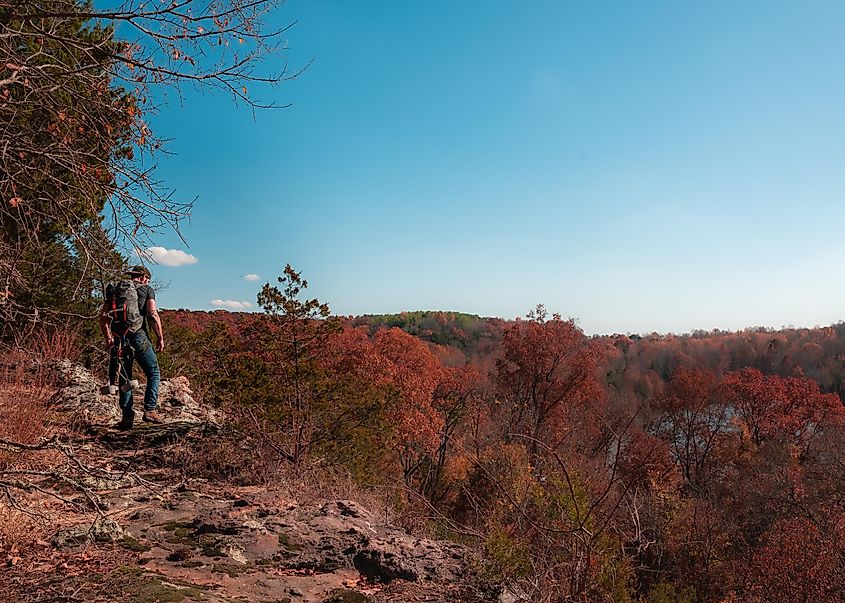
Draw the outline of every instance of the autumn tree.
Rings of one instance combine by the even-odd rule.
[[[755,368],[727,374],[720,387],[722,402],[733,414],[733,428],[719,455],[719,480],[715,483],[713,506],[720,510],[721,520],[718,530],[730,545],[730,555],[739,560],[761,554],[761,548],[769,547],[766,541],[778,540],[789,530],[794,531],[789,540],[793,539],[798,526],[807,526],[807,541],[803,544],[781,540],[777,546],[821,547],[825,555],[837,557],[832,548],[839,538],[831,533],[835,524],[827,520],[842,516],[842,508],[833,501],[841,500],[844,493],[841,466],[844,409],[836,395],[821,393],[817,384],[808,378],[764,375]],[[809,590],[814,574],[820,575],[835,568],[815,566],[803,579]],[[784,575],[805,571],[798,566],[807,562],[795,556],[793,566],[781,568]]]
[[[447,464],[456,452],[455,438],[469,411],[480,402],[481,375],[472,365],[467,365],[443,370],[441,378],[433,393],[433,407],[439,416],[437,423],[440,427],[435,448],[428,450],[421,449],[413,465],[414,471],[418,476],[420,491],[435,505],[443,501],[453,488],[454,484],[447,474]]]
[[[398,449],[406,482],[415,472],[419,452],[433,452],[437,446],[442,419],[434,408],[434,392],[441,379],[442,371],[439,363],[426,344],[420,340],[398,329],[378,330],[373,338],[374,349],[382,361],[382,373],[379,377],[389,383],[398,398],[394,417]]]
[[[527,320],[516,320],[505,329],[502,342],[502,354],[496,365],[495,379],[504,403],[505,427],[509,433],[528,435],[531,439],[530,448],[536,452],[536,441],[541,439],[554,442],[559,435],[551,428],[564,429],[567,416],[589,403],[602,400],[603,392],[597,373],[599,353],[572,319],[564,320],[556,313],[550,318],[541,304],[527,316]]]
[[[820,391],[817,383],[804,377],[783,378],[775,375],[767,376],[756,369],[748,368],[727,375],[722,385],[722,395],[740,420],[747,436],[756,447],[768,440],[775,438],[798,445],[806,445],[820,431],[832,424],[841,424],[845,415],[841,401],[835,394],[825,394]]]
[[[681,472],[686,487],[699,493],[705,486],[705,479],[712,468],[713,455],[720,438],[728,428],[730,413],[716,396],[717,388],[715,375],[702,369],[679,369],[672,375],[664,393],[655,398],[653,406],[656,416],[650,430],[667,442],[671,453]]]
[[[391,454],[401,469],[401,477],[409,484],[416,476],[422,459],[432,454],[437,448],[443,422],[434,405],[434,392],[442,378],[443,370],[437,359],[425,343],[397,328],[381,329],[370,336],[364,328],[347,328],[330,340],[326,364],[339,383],[352,379],[361,390],[368,392],[369,406],[374,416],[387,418],[381,440],[385,453]]]
[[[552,446],[541,440],[534,441],[536,452],[530,452],[531,436],[516,433],[512,438],[489,441],[474,454],[468,450],[471,465],[459,487],[461,492],[452,504],[452,516],[481,533],[493,568],[524,600],[553,601],[563,600],[633,601],[635,547],[649,548],[651,535],[640,520],[643,509],[641,484],[651,476],[662,478],[669,460],[664,445],[634,427],[637,413],[610,413],[594,407],[570,418],[569,430],[580,434]],[[603,430],[595,430],[596,423],[604,426]]]
[[[262,442],[285,461],[298,468],[309,453],[320,430],[322,415],[319,409],[326,396],[327,382],[319,362],[327,339],[340,328],[324,302],[303,297],[308,282],[288,264],[277,280],[278,286],[266,282],[257,296],[264,313],[249,316],[236,325],[213,321],[200,337],[206,351],[203,358],[197,358],[192,362],[203,367],[199,373],[200,378],[208,383],[201,385],[211,400],[217,401],[236,417],[246,433]]]
[[[745,600],[763,603],[802,603],[808,601],[841,601],[845,596],[845,546],[842,541],[845,536],[845,516],[835,512],[815,520],[799,517],[783,520],[771,526],[762,539],[761,545],[753,554],[750,563],[746,560],[737,567],[737,572],[743,580],[739,589]]]

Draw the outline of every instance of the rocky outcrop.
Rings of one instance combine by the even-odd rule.
[[[105,383],[101,382],[89,371],[83,367],[66,360],[60,360],[51,364],[50,368],[58,378],[61,386],[51,399],[51,405],[58,410],[74,414],[74,423],[85,425],[108,425],[121,420],[117,394],[111,395],[100,393],[100,389]],[[205,423],[219,423],[218,413],[195,400],[186,377],[180,376],[172,379],[166,379],[161,382],[159,393],[159,410],[167,422]],[[133,392],[134,410],[140,412],[146,386],[142,385]]]
[[[374,583],[388,583],[397,579],[415,582],[454,582],[466,573],[469,554],[465,548],[453,543],[416,538],[396,528],[379,524],[369,511],[353,501],[333,501],[313,506],[289,503],[279,507],[271,507],[245,500],[216,500],[187,492],[175,496],[165,510],[150,510],[135,514],[127,524],[132,533],[163,547],[161,555],[151,550],[150,556],[186,558],[211,562],[223,559],[246,568],[270,565],[280,569],[319,573],[327,573],[342,570],[354,570]]]
[[[365,509],[353,501],[335,501],[326,503],[315,509],[289,509],[283,519],[274,518],[265,523],[278,533],[281,541],[288,544],[284,551],[296,567],[316,570],[341,567],[353,567],[372,582],[388,583],[396,579],[411,581],[454,581],[466,571],[467,554],[464,548],[452,543],[413,538],[403,531],[384,526],[378,526],[374,517]]]
[[[200,590],[205,601],[277,601],[316,603],[356,601],[360,603],[409,601],[474,602],[493,601],[496,597],[484,597],[473,589],[475,571],[472,552],[455,543],[416,538],[399,529],[380,523],[369,511],[354,501],[338,500],[304,506],[256,488],[230,492],[234,497],[225,497],[179,488],[163,490],[154,498],[143,487],[131,487],[100,494],[109,519],[63,529],[53,539],[54,547],[81,547],[90,542],[107,542],[137,552],[139,575]]]
[[[415,537],[385,522],[353,500],[332,500],[302,505],[272,486],[242,486],[197,478],[184,468],[165,461],[175,454],[198,454],[191,449],[209,437],[223,437],[215,414],[194,399],[186,378],[165,380],[159,393],[166,425],[141,424],[131,431],[117,431],[107,427],[118,418],[117,397],[100,395],[101,383],[86,369],[68,362],[56,362],[53,366],[61,386],[51,400],[73,423],[83,423],[87,429],[65,431],[69,467],[77,472],[63,480],[47,475],[31,493],[30,503],[41,509],[55,509],[50,516],[52,536],[44,535],[45,559],[80,557],[83,569],[63,577],[60,586],[54,579],[55,571],[45,571],[35,586],[49,592],[62,592],[79,601],[123,600],[140,602],[165,601],[327,603],[407,603],[411,601],[481,603],[498,600],[493,590],[481,585],[473,552],[456,543]],[[20,570],[14,583],[33,585],[32,574]],[[7,591],[0,580],[0,600]],[[56,498],[67,504],[54,508]],[[90,565],[95,556],[100,566]]]

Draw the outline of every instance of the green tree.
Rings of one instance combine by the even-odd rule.
[[[285,439],[283,447],[285,457],[295,465],[299,465],[315,437],[315,407],[326,387],[319,361],[320,356],[329,336],[341,328],[336,319],[331,318],[328,305],[315,299],[301,299],[302,294],[309,284],[288,263],[278,280],[279,286],[264,285],[257,298],[258,302],[270,319],[266,329],[261,326],[253,335],[259,347],[255,355],[264,359],[264,364],[270,378],[267,389],[260,398],[262,415],[282,428]]]
[[[44,6],[69,10],[67,18],[47,20],[17,19],[5,12],[0,20],[4,36],[0,36],[0,122],[4,123],[0,195],[0,311],[5,337],[13,332],[20,338],[34,326],[70,314],[89,315],[94,311],[92,296],[104,274],[123,265],[102,225],[100,215],[116,188],[112,166],[130,154],[133,97],[112,83],[108,54],[118,50],[111,28],[87,20],[80,14],[91,6],[55,1]],[[87,48],[100,48],[100,53],[90,53]],[[76,44],[63,43],[63,39],[76,40]]]

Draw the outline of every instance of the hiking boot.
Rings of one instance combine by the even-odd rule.
[[[166,421],[154,410],[150,411],[145,411],[143,415],[143,421],[150,423],[158,424],[162,424]]]
[[[133,417],[128,416],[124,416],[118,424],[114,425],[114,429],[126,431],[132,429],[134,422]]]
[[[99,391],[103,395],[115,395],[118,391],[118,386],[109,384],[101,387]]]

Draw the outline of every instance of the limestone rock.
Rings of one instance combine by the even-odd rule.
[[[56,548],[66,548],[79,546],[88,542],[111,543],[122,541],[127,534],[115,520],[107,517],[100,517],[92,524],[82,524],[59,531],[53,536],[52,543]]]
[[[66,360],[59,360],[52,363],[50,368],[56,375],[62,385],[50,400],[52,406],[68,413],[74,413],[73,422],[84,425],[107,425],[115,423],[120,420],[120,412],[117,395],[105,395],[100,393],[100,387],[106,384],[98,381],[91,372],[79,365]],[[193,398],[188,379],[182,375],[171,379],[162,380],[159,390],[159,409],[166,422],[210,423],[219,424],[219,417],[217,412],[199,403]],[[145,388],[144,384],[133,392],[134,408],[137,412],[141,411]]]
[[[151,533],[159,533],[158,538],[166,541],[176,530],[180,530],[180,544],[196,547],[198,556],[225,558],[242,566],[270,563],[287,570],[327,573],[345,570],[356,570],[370,582],[386,584],[396,580],[431,583],[447,583],[459,581],[466,576],[471,555],[466,548],[454,543],[416,538],[397,528],[379,525],[374,516],[359,504],[348,500],[331,501],[317,506],[291,505],[288,509],[245,508],[233,507],[231,502],[194,498],[187,494],[174,502],[169,514],[184,517],[177,522],[153,521],[166,527],[151,528]],[[150,524],[149,519],[141,524],[130,526],[138,529]]]
[[[116,422],[121,419],[116,396],[104,396],[99,393],[99,388],[105,383],[100,383],[91,372],[79,365],[63,359],[55,361],[50,365],[50,369],[55,373],[62,385],[51,398],[50,405],[55,408],[75,414],[72,422],[83,425],[94,424],[107,424]]]
[[[342,500],[324,503],[316,511],[299,509],[286,524],[278,526],[282,538],[299,546],[297,566],[323,571],[336,567],[353,567],[373,582],[389,583],[393,580],[450,582],[457,579],[466,571],[467,551],[455,543],[415,538],[398,529],[379,525],[370,512],[355,502]]]

